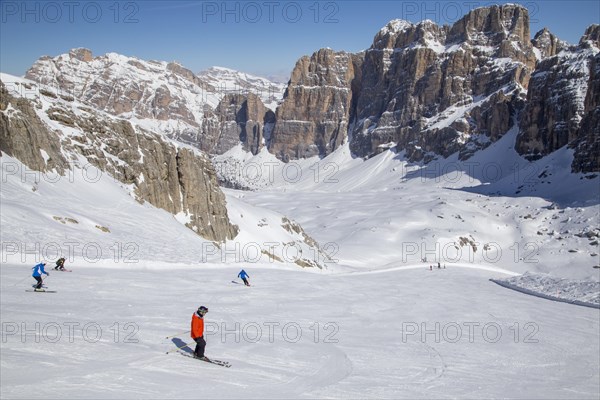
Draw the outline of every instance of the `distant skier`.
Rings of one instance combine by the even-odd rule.
[[[191,322],[191,335],[192,339],[196,342],[196,347],[194,351],[194,357],[198,358],[205,361],[209,361],[204,355],[205,348],[206,346],[206,342],[203,336],[204,330],[204,323],[203,316],[208,312],[208,308],[204,306],[200,306],[197,311],[193,314]]]
[[[249,281],[248,282],[249,275],[242,269],[238,275],[239,278],[241,278],[246,286],[250,286]]]
[[[32,267],[33,272],[32,275],[35,279],[37,283],[34,290],[36,291],[40,291],[44,290],[42,288],[43,280],[41,277],[42,274],[49,276],[49,273],[44,270],[46,263],[42,262]]]
[[[64,264],[66,260],[63,256],[56,261],[56,267],[53,269],[57,270],[61,270],[64,271],[65,269],[65,268]]]

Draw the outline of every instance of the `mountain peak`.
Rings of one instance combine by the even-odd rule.
[[[394,19],[387,23],[384,27],[380,29],[379,33],[380,35],[393,34],[400,32],[413,27],[413,24],[409,21],[401,19]]]
[[[84,62],[89,62],[93,60],[93,58],[92,51],[86,48],[74,48],[69,51],[69,55],[73,58],[77,59]]]
[[[539,58],[542,59],[553,56],[559,53],[562,49],[568,47],[567,43],[560,40],[555,35],[550,32],[548,28],[544,27],[544,28],[536,33],[532,42],[533,46],[539,51]]]
[[[497,44],[506,39],[516,40],[527,43],[530,39],[529,14],[527,8],[517,4],[506,4],[477,8],[471,11],[453,25],[449,36],[449,40],[456,41],[464,41],[477,38],[483,36],[493,40]]]
[[[580,40],[580,44],[588,43],[600,49],[600,24],[591,24],[586,30],[584,34]]]

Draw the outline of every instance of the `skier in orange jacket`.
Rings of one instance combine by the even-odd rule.
[[[204,330],[204,323],[203,316],[208,312],[208,308],[204,306],[200,306],[197,311],[193,314],[191,322],[191,337],[197,344],[194,352],[194,356],[203,360],[207,360],[204,354],[206,343],[203,336]]]

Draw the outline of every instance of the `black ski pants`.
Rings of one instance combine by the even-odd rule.
[[[205,340],[204,340],[203,336],[193,339],[196,343],[196,347],[194,352],[197,357],[203,357],[204,355],[206,344]]]
[[[41,277],[39,276],[32,276],[36,279],[37,283],[35,287],[35,289],[39,289],[42,288],[43,281]]]

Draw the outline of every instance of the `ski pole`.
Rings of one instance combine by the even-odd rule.
[[[190,330],[186,330],[188,331],[180,332],[179,333],[169,336],[165,337],[165,339],[173,338],[173,337],[184,334],[190,332]]]
[[[176,348],[176,350],[182,349],[184,347],[188,346],[188,344],[186,343]],[[172,351],[167,351],[166,354],[168,354],[175,350],[170,350]]]

